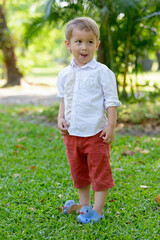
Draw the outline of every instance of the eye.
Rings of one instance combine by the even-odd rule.
[[[92,44],[93,44],[93,41],[90,41],[87,43]]]
[[[77,40],[76,43],[80,44],[81,42],[81,40]]]

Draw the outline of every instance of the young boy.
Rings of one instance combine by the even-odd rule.
[[[80,205],[83,206],[77,219],[79,223],[97,222],[104,217],[103,212],[108,190],[114,186],[109,159],[110,144],[114,139],[114,131],[116,124],[116,115],[117,109],[121,104],[118,98],[117,93],[116,82],[114,74],[109,68],[102,64],[97,62],[94,58],[95,51],[98,49],[100,43],[99,38],[99,30],[97,24],[93,19],[86,17],[80,17],[69,22],[66,28],[66,37],[65,44],[68,50],[70,50],[74,57],[69,66],[62,70],[58,76],[57,85],[59,92],[60,105],[58,119],[58,127],[61,133],[64,137],[71,174],[75,188],[79,190]],[[90,205],[90,190],[91,184],[95,194],[95,200],[93,210]],[[108,119],[106,117],[105,111],[107,111]]]

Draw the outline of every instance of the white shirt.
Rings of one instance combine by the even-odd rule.
[[[121,103],[118,99],[116,81],[114,73],[105,65],[100,63],[94,59],[82,67],[77,66],[74,60],[72,60],[69,66],[65,68],[60,72],[58,76],[57,85],[59,92],[58,97],[63,100],[64,98],[65,110],[65,117],[68,127],[68,131],[70,135],[80,136],[83,137],[92,136],[103,130],[107,123],[106,110],[108,107],[115,106],[120,107]]]

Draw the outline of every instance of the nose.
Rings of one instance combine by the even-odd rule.
[[[87,45],[88,44],[84,43],[82,45],[82,50],[86,50],[87,49]]]

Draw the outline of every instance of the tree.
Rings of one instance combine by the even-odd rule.
[[[158,29],[159,13],[160,0],[154,0],[154,3],[146,0],[120,0],[110,1],[101,0],[99,1],[90,1],[93,3],[99,8],[100,14],[101,43],[102,48],[104,49],[100,51],[99,60],[109,66],[112,70],[116,72],[118,78],[119,73],[123,75],[123,78],[122,89],[123,87],[122,96],[127,99],[127,93],[126,88],[127,84],[127,75],[130,68],[130,72],[137,72],[139,67],[138,63],[139,59],[146,56],[146,48],[147,52],[152,51],[156,51],[156,47],[155,45],[158,40]]]
[[[22,75],[16,65],[16,58],[14,48],[10,34],[9,29],[8,30],[5,14],[5,6],[4,8],[5,1],[3,1],[3,4],[0,4],[0,49],[2,50],[3,54],[4,63],[7,71],[7,85],[12,85],[12,86],[16,85],[20,85],[20,80],[22,76]]]
[[[127,74],[133,72],[139,72],[139,59],[145,56],[146,51],[156,51],[155,43],[158,41],[158,32],[160,9],[160,0],[152,0],[154,1],[146,0],[98,0],[78,1],[70,0],[62,1],[48,0],[42,8],[45,9],[44,14],[39,20],[39,24],[36,24],[37,19],[34,19],[28,29],[28,35],[31,39],[31,29],[36,29],[37,33],[46,23],[56,26],[59,22],[65,24],[66,22],[74,17],[81,16],[89,16],[94,18],[100,25],[101,41],[100,47],[98,51],[98,60],[105,64],[115,72],[120,84],[121,82],[119,76],[123,75],[122,89],[123,88],[122,94],[124,98],[127,98],[127,94],[126,87],[128,83],[127,80]]]

